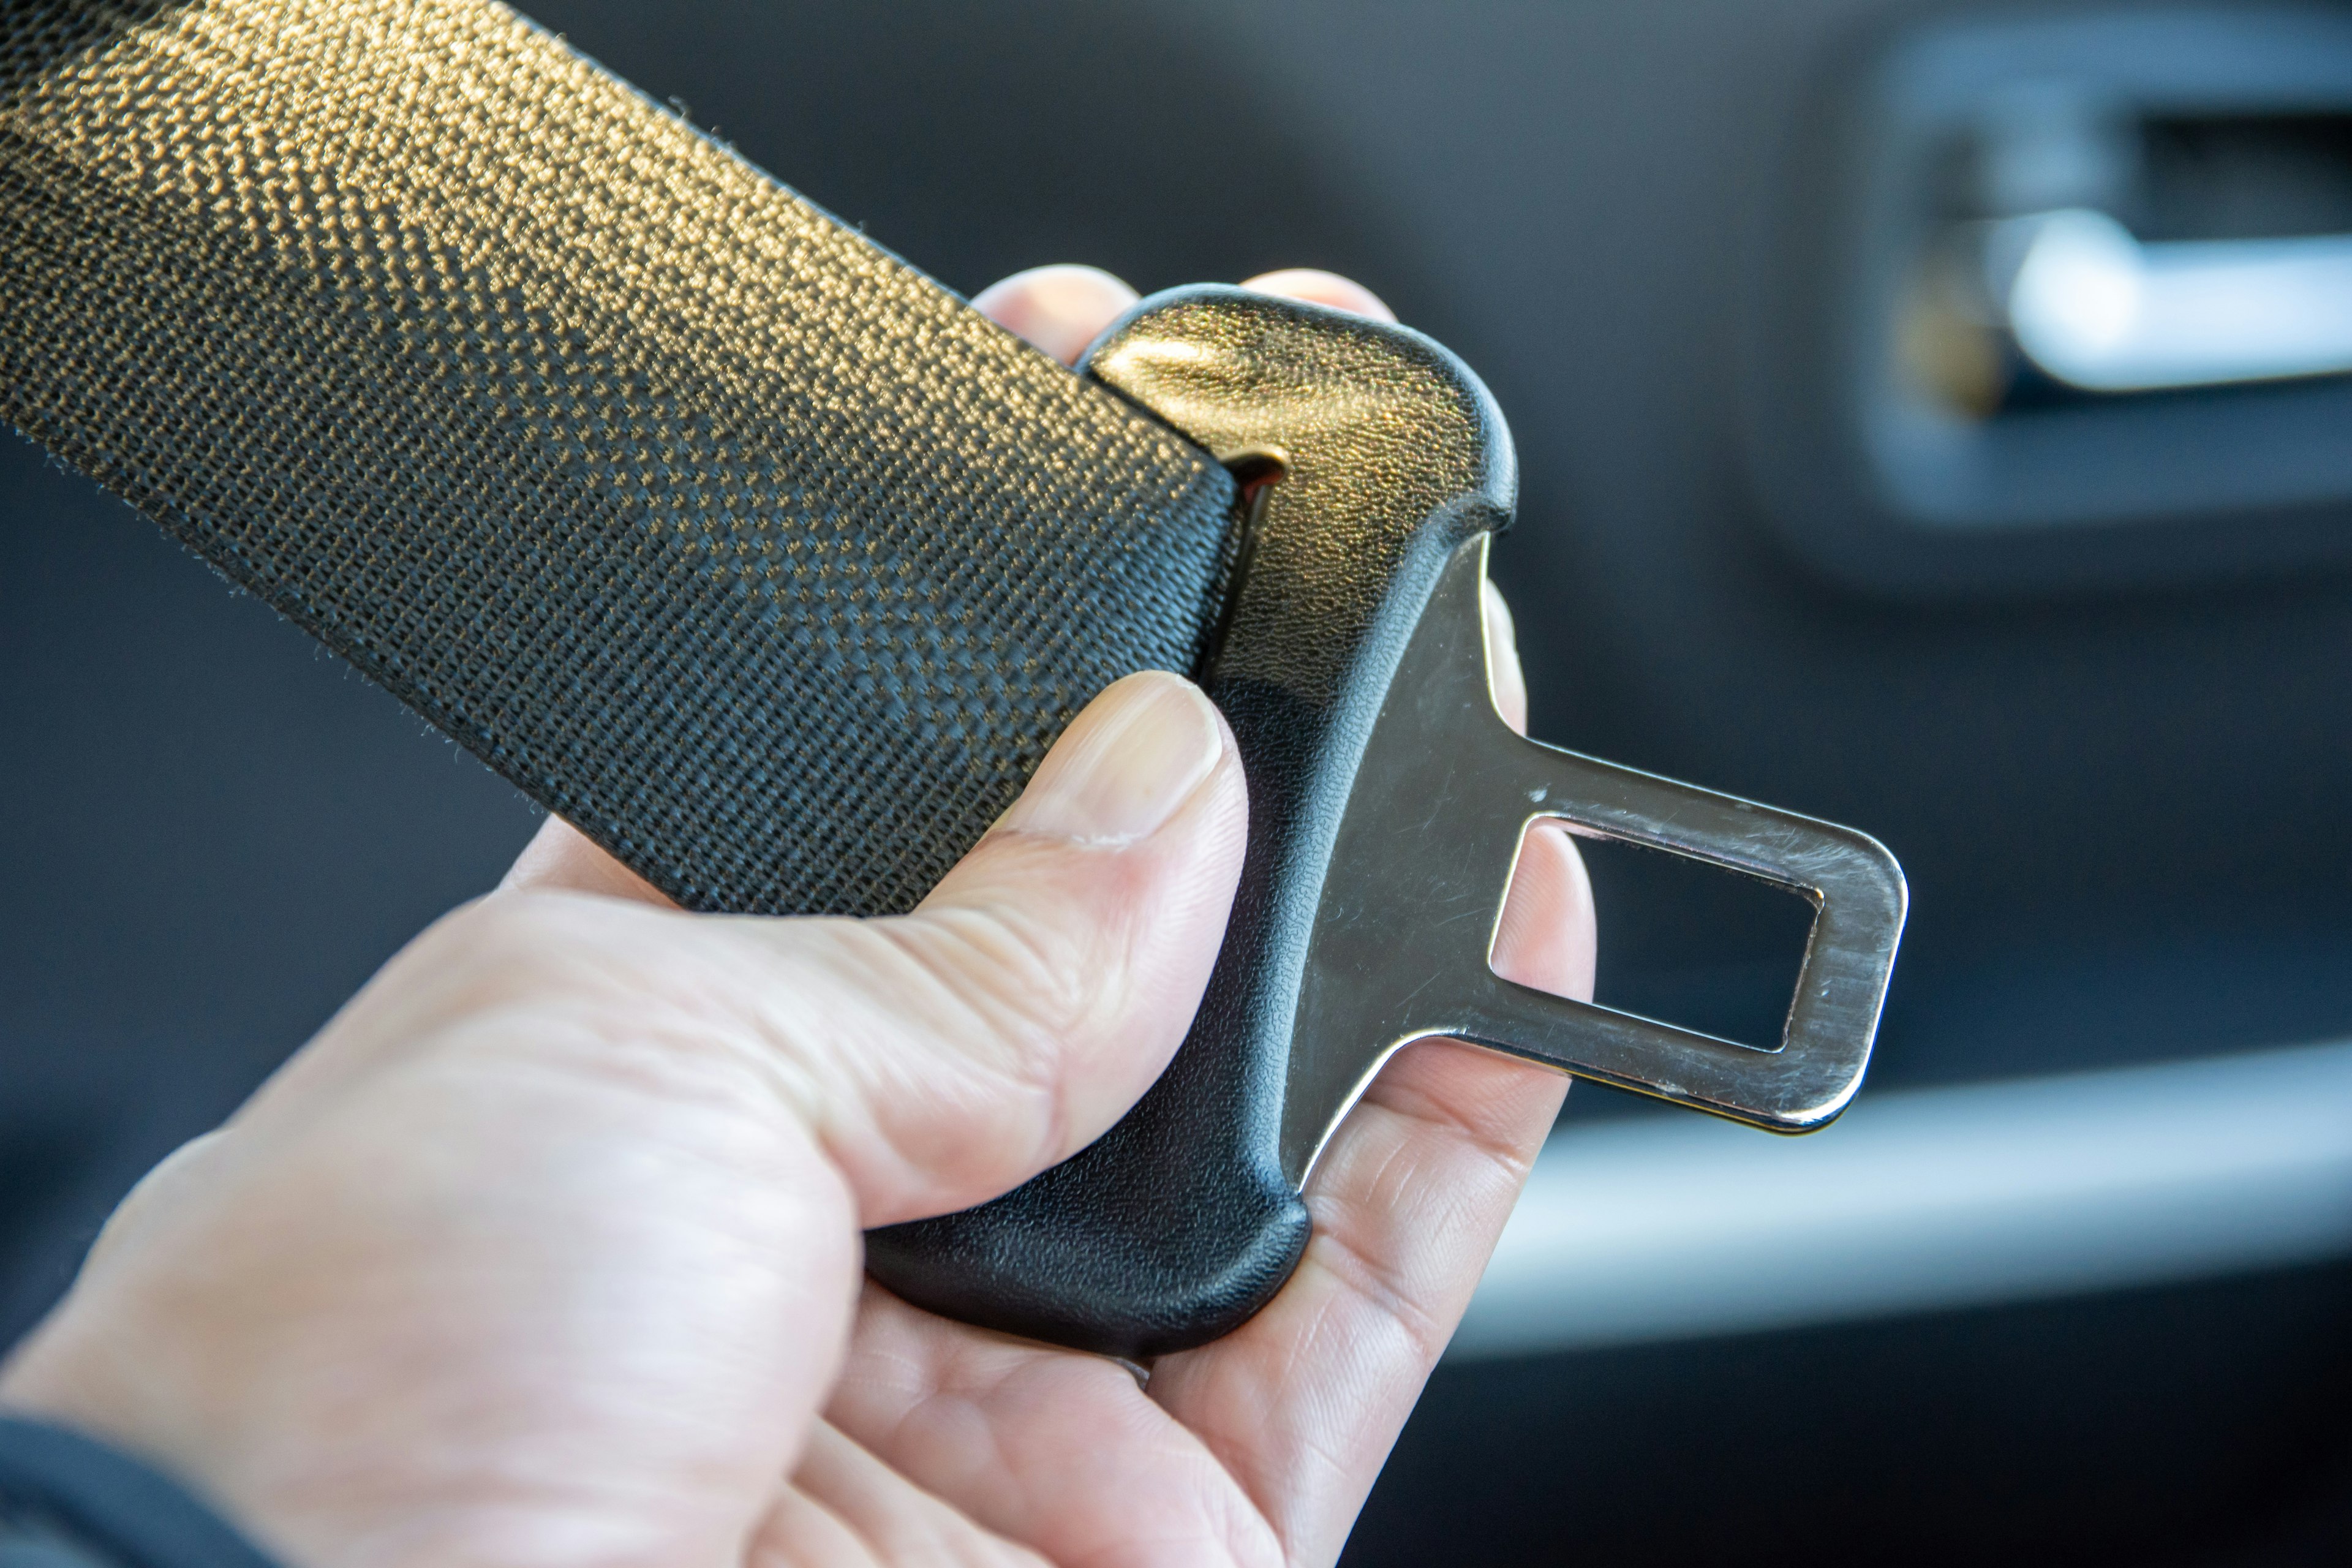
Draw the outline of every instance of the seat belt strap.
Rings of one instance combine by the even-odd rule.
[[[503,6],[467,0],[23,0],[0,17],[0,415],[131,502],[671,896],[698,910],[874,913],[909,909],[1006,807],[1066,722],[1105,684],[1139,668],[1192,671],[1224,603],[1235,531],[1235,486],[1223,468],[1162,423],[1013,339],[938,285]]]

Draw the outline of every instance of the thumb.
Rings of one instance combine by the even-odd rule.
[[[1064,733],[1016,803],[913,914],[891,920],[824,923],[827,935],[869,944],[860,987],[865,1029],[878,1028],[893,1040],[890,1083],[868,1077],[860,1094],[832,1101],[830,1146],[863,1198],[868,1225],[950,1210],[992,1197],[1076,1152],[1108,1129],[1161,1071],[1187,1032],[1222,942],[1246,839],[1247,803],[1237,747],[1221,714],[1189,680],[1148,671],[1110,686]],[[875,1147],[900,1168],[896,1174],[854,1152],[866,1142],[844,1112],[874,1116]],[[837,1042],[865,1073],[879,1064],[866,1042],[843,1037]],[[908,1094],[899,1075],[913,1068],[931,1077],[927,1089]],[[873,943],[889,957],[874,968]]]
[[[659,967],[673,992],[689,973],[696,1008],[732,1050],[751,1054],[846,1178],[865,1226],[950,1211],[995,1196],[1093,1141],[1142,1094],[1183,1039],[1221,942],[1246,837],[1246,799],[1236,747],[1219,712],[1189,680],[1151,671],[1117,681],[1083,711],[1055,745],[1022,795],[914,913],[874,920],[688,917],[561,820],[552,818],[479,915],[493,921],[551,895],[571,907],[557,941],[575,950],[626,949],[625,963],[601,967],[593,986]],[[465,941],[472,953],[491,950],[478,932]]]

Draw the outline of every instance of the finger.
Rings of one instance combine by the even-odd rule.
[[[1223,1342],[1160,1362],[1151,1389],[1173,1417],[1192,1428],[1274,1523],[1293,1563],[1332,1562],[1472,1291],[1563,1092],[1558,1078],[1449,1042],[1427,1042],[1400,1054],[1355,1109],[1319,1162],[1307,1194],[1315,1230],[1298,1270],[1269,1308]]]
[[[1397,317],[1381,299],[1363,286],[1339,275],[1315,268],[1286,268],[1261,274],[1244,281],[1239,286],[1251,290],[1325,305],[1387,322],[1394,322]]]
[[[1136,290],[1112,274],[1092,267],[1063,264],[1030,268],[995,283],[972,299],[972,308],[1066,365],[1072,365],[1097,337],[1138,301]]]
[[[848,1359],[827,1407],[827,1418],[887,1464],[1000,1536],[1022,1542],[1054,1562],[1095,1563],[1103,1568],[1203,1568],[1281,1563],[1277,1542],[1214,1457],[1151,1402],[1122,1364],[977,1330],[919,1311],[869,1283]]]
[[[654,1038],[727,1050],[816,1136],[867,1226],[953,1210],[992,1197],[1076,1151],[1108,1127],[1165,1067],[1196,1006],[1222,936],[1246,834],[1246,799],[1235,747],[1220,714],[1188,680],[1150,671],[1114,683],[1070,725],[1013,806],[912,915],[886,919],[709,920],[572,897],[527,893],[485,900],[438,926],[388,971],[418,977],[381,1004],[406,1010],[383,1034],[417,1038],[440,1013],[481,1007],[484,986],[560,991],[568,1012],[599,1005]]]
[[[835,1042],[827,1060],[858,1079],[817,1098],[833,1148],[865,1200],[867,1226],[956,1209],[1000,1193],[1092,1142],[1136,1100],[1173,1054],[1198,1004],[1224,929],[1246,834],[1246,799],[1237,750],[1221,715],[1194,685],[1173,675],[1148,671],[1114,684],[1063,735],[1013,808],[909,918],[831,925],[855,943],[824,955],[827,969],[858,980],[863,1016]],[[899,1048],[876,1050],[876,1033]]]
[[[599,1007],[612,1020],[593,1036],[635,1035],[740,1062],[819,1140],[866,1227],[955,1210],[999,1194],[1098,1137],[1156,1078],[1181,1038],[1220,943],[1246,835],[1246,800],[1238,756],[1221,715],[1189,680],[1148,671],[1114,683],[1069,726],[1012,807],[912,915],[884,919],[709,920],[559,892],[513,890],[447,917],[386,969],[386,980],[332,1027],[411,1040],[484,1005],[483,995],[559,996],[566,1016]]]
[[[569,890],[670,908],[673,901],[564,820],[550,815],[499,884],[500,892]]]
[[[1522,668],[1516,644],[1516,622],[1503,594],[1490,580],[1481,580],[1482,611],[1493,699],[1497,710],[1512,729],[1524,735],[1528,728],[1528,694]]]
[[[1595,930],[1589,883],[1571,834],[1557,820],[1540,820],[1528,829],[1513,874],[1490,956],[1492,967],[1505,979],[1566,996],[1590,998],[1594,979]],[[1528,694],[1517,648],[1515,619],[1501,592],[1490,582],[1483,582],[1482,599],[1491,685],[1496,709],[1514,731],[1527,732]]]
[[[1590,1000],[1593,991],[1596,956],[1596,921],[1590,882],[1574,838],[1556,821],[1532,824],[1525,835],[1490,953],[1491,968],[1504,979],[1563,996]]]
[[[1297,1273],[1265,1310],[1220,1343],[1160,1361],[1152,1377],[1151,1395],[1198,1435],[1275,1523],[1292,1562],[1318,1563],[1334,1559],[1423,1382],[1456,1324],[1566,1092],[1566,1079],[1549,1070],[1448,1041],[1411,1047],[1388,1064],[1341,1127],[1312,1173],[1307,1194],[1315,1229]],[[1520,983],[1588,999],[1591,993],[1595,927],[1590,884],[1569,835],[1539,823],[1525,840],[1491,958],[1496,971]],[[1490,593],[1487,626],[1497,705],[1518,728],[1526,711],[1507,606]]]

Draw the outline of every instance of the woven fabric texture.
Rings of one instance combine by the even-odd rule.
[[[1162,425],[1014,342],[939,287],[509,11],[480,0],[0,1],[0,415],[138,507],[683,903],[707,910],[873,913],[909,908],[1006,805],[1077,707],[1126,671],[1193,668],[1220,613],[1232,564],[1235,490],[1224,470]]]

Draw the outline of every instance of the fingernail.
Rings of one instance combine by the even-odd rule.
[[[1095,338],[1138,300],[1137,291],[1115,276],[1094,267],[1062,264],[1027,269],[991,286],[971,300],[974,309],[1065,364],[1072,364]]]
[[[1286,268],[1258,275],[1239,284],[1242,289],[1335,308],[1391,324],[1398,320],[1389,306],[1368,289],[1349,279],[1318,268]]]
[[[1214,710],[1194,685],[1172,675],[1150,671],[1118,681],[1085,710],[1058,741],[1026,789],[1001,822],[1003,827],[1102,845],[1121,845],[1153,834],[1181,807],[1214,768],[1223,753],[1223,736]]]

